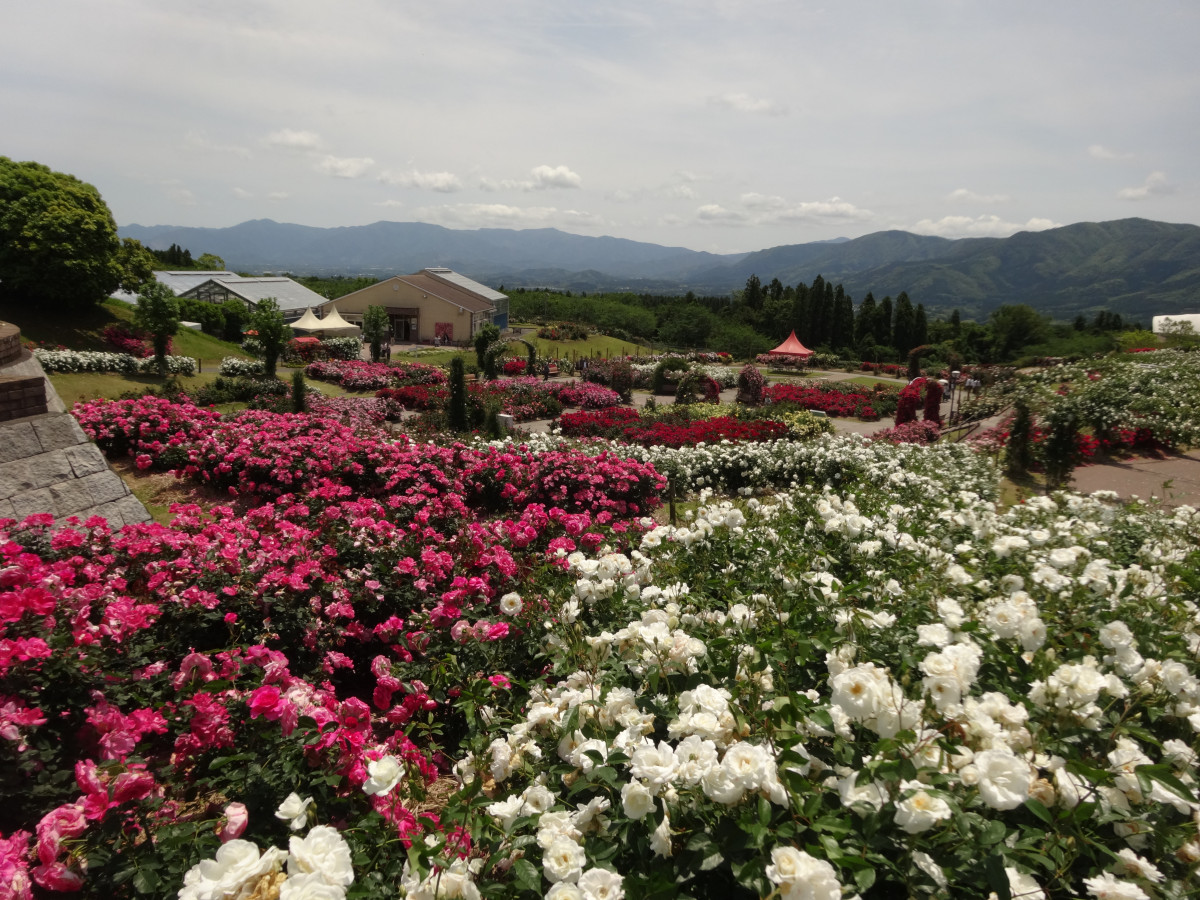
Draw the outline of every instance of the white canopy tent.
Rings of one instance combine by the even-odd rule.
[[[323,319],[319,320],[319,330],[328,336],[359,336],[362,328],[345,320],[334,306]]]
[[[322,335],[329,337],[339,336],[358,336],[361,332],[360,327],[345,320],[334,307],[324,319],[317,318],[312,309],[308,308],[302,317],[290,325],[293,330],[309,334]]]
[[[316,317],[311,307],[305,311],[302,317],[289,325],[293,330],[304,332],[313,332],[323,329],[322,321]]]

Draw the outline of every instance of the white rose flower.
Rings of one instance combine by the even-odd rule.
[[[650,745],[639,747],[632,755],[630,762],[630,771],[633,776],[644,781],[650,789],[656,790],[672,781],[676,773],[678,765],[673,748],[664,741],[660,741],[657,747]]]
[[[586,861],[586,854],[583,847],[570,838],[559,836],[543,854],[543,868],[547,879],[552,882],[578,882]]]
[[[842,887],[831,864],[792,847],[777,847],[772,850],[772,862],[766,871],[768,878],[780,887],[780,895],[787,900],[842,900]]]
[[[288,876],[299,874],[320,874],[328,883],[346,886],[352,884],[354,879],[349,846],[337,830],[331,826],[319,825],[311,829],[303,839],[293,835],[289,843]]]
[[[644,785],[639,782],[634,781],[623,786],[621,792],[623,810],[628,817],[639,820],[654,809],[654,794]]]
[[[623,900],[624,896],[623,884],[623,877],[614,872],[605,869],[593,868],[584,873],[579,879],[578,883],[583,896],[584,900]]]
[[[1010,886],[1010,894],[1013,900],[1046,900],[1045,892],[1034,878],[1011,867],[1004,867]]]
[[[328,882],[318,873],[291,875],[280,888],[279,900],[345,900],[345,888],[338,884],[332,884]]]
[[[951,808],[945,800],[927,792],[917,783],[907,783],[905,788],[918,787],[915,792],[898,803],[895,815],[895,821],[906,833],[915,834],[927,831],[938,823],[951,817],[952,813]]]
[[[1011,753],[1001,750],[987,750],[977,754],[973,761],[978,773],[978,788],[982,799],[991,808],[1005,810],[1013,809],[1025,802],[1029,795],[1031,775],[1028,763]]]
[[[502,613],[511,616],[516,616],[521,612],[523,605],[521,596],[515,592],[510,592],[501,597],[499,603],[499,607]]]
[[[313,797],[300,798],[297,793],[291,792],[275,812],[275,818],[288,823],[289,829],[293,831],[299,830],[307,824],[308,809],[314,805]]]
[[[1149,900],[1148,895],[1138,886],[1130,882],[1120,881],[1110,873],[1103,873],[1100,877],[1084,878],[1084,883],[1091,895],[1099,900]]]
[[[583,893],[576,884],[565,882],[559,882],[550,887],[550,889],[544,894],[545,900],[583,900]]]
[[[385,795],[395,787],[404,775],[403,765],[396,757],[390,755],[371,761],[367,765],[368,777],[362,788],[367,795]]]
[[[669,815],[664,805],[663,820],[651,835],[650,848],[655,855],[666,858],[672,856],[672,847]]]
[[[183,888],[179,892],[179,900],[198,900],[209,897],[238,896],[243,888],[254,884],[266,875],[279,871],[288,854],[278,848],[272,847],[260,853],[258,846],[249,840],[233,839],[223,844],[217,851],[214,859],[202,861],[185,872]]]

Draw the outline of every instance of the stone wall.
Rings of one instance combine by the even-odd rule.
[[[128,523],[148,521],[151,517],[120,477],[110,468],[98,447],[89,441],[72,415],[65,413],[51,413],[0,424],[0,517],[21,519],[34,513],[50,513],[60,520],[75,515],[82,521],[96,514],[107,519],[115,529]]]
[[[12,324],[0,321],[0,368],[16,361],[22,355],[22,349],[20,341],[20,332],[18,327]]]
[[[46,390],[44,377],[0,375],[0,422],[42,414],[48,411]]]

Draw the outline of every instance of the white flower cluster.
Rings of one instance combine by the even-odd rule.
[[[157,362],[153,356],[141,360],[128,354],[100,351],[49,350],[38,348],[32,353],[46,372],[56,372],[75,373],[84,372],[132,374],[157,372]],[[191,376],[196,374],[196,360],[190,357],[176,356],[166,356],[168,373]]]
[[[227,377],[255,377],[262,376],[265,372],[265,364],[260,360],[251,360],[235,357],[224,357],[219,365],[218,374]]]
[[[273,846],[261,851],[252,841],[237,839],[229,840],[220,847],[214,859],[201,861],[185,873],[183,886],[178,893],[179,900],[205,900],[275,896],[283,900],[344,900],[347,888],[354,882],[350,848],[336,828],[317,824],[303,837],[291,836],[287,852]],[[284,802],[276,813],[277,818],[288,820],[294,831],[298,821],[303,826],[311,798],[303,801],[293,793]]]
[[[1179,853],[1200,860],[1200,834],[1195,833],[1196,735],[1200,735],[1200,683],[1192,660],[1200,649],[1200,607],[1184,593],[1179,572],[1200,540],[1197,511],[1116,506],[1111,495],[1041,497],[1002,512],[968,481],[949,490],[944,457],[919,449],[896,456],[838,443],[863,474],[849,492],[823,482],[760,501],[704,503],[682,527],[655,526],[630,554],[571,555],[575,612],[547,632],[556,657],[580,668],[552,687],[537,691],[522,720],[494,740],[481,764],[499,785],[534,776],[488,810],[514,838],[527,827],[537,833],[547,882],[589,871],[590,836],[602,837],[612,816],[643,823],[653,853],[667,860],[679,853],[679,836],[757,797],[776,809],[793,801],[791,778],[803,778],[804,796],[825,792],[852,822],[879,817],[897,855],[911,860],[912,876],[946,890],[945,860],[913,848],[911,837],[937,833],[965,809],[1004,823],[1014,841],[1021,825],[1004,817],[1033,800],[1053,810],[1096,803],[1102,832],[1134,853],[1159,826],[1194,832]],[[783,844],[772,853],[767,875],[783,896],[839,896],[836,869]],[[769,664],[769,634],[800,644],[815,636],[828,651],[824,664],[791,665],[783,677]],[[1120,709],[1151,705],[1164,728],[1160,747],[1124,729]],[[1102,875],[1103,889],[1152,881],[1153,863]],[[621,600],[624,628],[583,628],[600,614],[600,599]],[[1045,896],[1031,873],[1006,865],[1013,896]],[[620,805],[587,786],[600,770],[617,773]],[[792,731],[764,732],[759,711],[792,717]],[[722,572],[725,582],[689,573],[698,549],[707,573]],[[740,593],[748,584],[765,585],[767,593]],[[477,760],[467,759],[459,770],[469,778]]]

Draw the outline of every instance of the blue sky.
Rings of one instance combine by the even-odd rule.
[[[226,226],[257,217],[327,227],[386,220],[431,222],[454,228],[547,227],[724,253],[895,229],[950,237],[994,235],[1131,216],[1200,224],[1200,68],[1193,44],[1200,31],[1200,5],[1192,2],[805,2],[801,0],[649,0],[402,3],[397,0],[192,0],[185,4],[135,0],[48,0],[8,7],[0,40],[0,155],[43,162],[98,186],[120,223]]]

